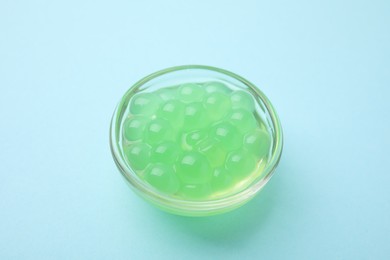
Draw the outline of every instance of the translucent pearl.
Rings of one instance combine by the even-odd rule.
[[[212,191],[210,185],[207,183],[203,183],[205,184],[186,184],[181,187],[179,192],[181,193],[179,194],[185,198],[192,200],[197,200],[205,198],[210,195]]]
[[[149,116],[155,114],[155,113],[159,106],[162,101],[162,100],[159,96],[154,93],[140,93],[138,94],[137,94],[131,99],[130,104],[130,113],[136,115],[144,115]]]
[[[222,145],[214,140],[210,139],[205,139],[198,144],[197,149],[200,153],[204,155],[208,160],[210,165],[213,167],[218,167],[223,165],[226,157],[227,152]]]
[[[135,143],[130,145],[130,146],[125,149],[125,154],[133,169],[138,170],[142,170],[147,166],[150,161],[150,153],[151,147],[145,143],[139,142],[140,143]]]
[[[253,129],[257,127],[257,123],[252,112],[250,112],[245,109],[240,108],[233,110],[227,117],[230,123],[236,127],[241,133],[245,133],[252,129]]]
[[[184,183],[191,184],[207,183],[210,179],[212,174],[212,170],[205,156],[197,152],[186,152],[182,153],[176,165],[176,170],[179,177]]]
[[[160,142],[173,139],[173,133],[171,125],[165,120],[160,118],[156,118],[151,121],[150,122],[146,128],[145,135],[145,141],[151,145],[156,144]]]
[[[219,141],[226,151],[230,151],[234,150],[238,148],[242,145],[242,135],[237,131],[236,127],[231,124],[227,122],[221,122],[214,126],[211,130],[210,137],[214,139],[215,140]]]
[[[151,158],[150,156],[152,162],[156,162],[169,164],[173,164],[176,160],[180,152],[180,150],[178,144],[174,142],[170,141],[165,141],[160,143],[153,147],[151,153]]]
[[[166,101],[174,99],[178,98],[177,97],[177,93],[176,88],[163,88],[158,90],[157,89],[156,94],[163,100],[161,101]]]
[[[180,188],[180,184],[179,180],[174,171],[172,167],[165,164],[151,164],[145,169],[144,179],[150,184],[160,191],[169,194],[173,194],[177,192]]]
[[[161,106],[161,107],[157,112],[157,116],[166,120],[170,122],[170,124],[176,127],[180,127],[182,125],[184,117],[184,112],[185,104],[178,100],[169,100]]]
[[[207,135],[206,131],[202,130],[194,130],[194,131],[187,133],[183,134],[185,135],[185,142],[187,146],[192,147],[196,146],[198,144],[207,137]]]
[[[255,106],[254,99],[251,94],[241,90],[237,90],[233,92],[232,92],[230,97],[231,99],[233,109],[234,108],[242,108],[252,112],[253,111],[254,111]]]
[[[224,84],[220,82],[208,82],[204,84],[206,92],[209,93],[211,93],[218,92],[227,94],[231,92],[230,88],[229,88]]]
[[[233,178],[229,172],[223,167],[218,167],[220,168],[215,168],[213,174],[211,182],[211,186],[213,190],[214,191],[219,192],[217,191],[222,191],[232,186],[233,184]]]
[[[263,130],[258,129],[254,129],[251,131],[245,136],[244,141],[244,148],[254,155],[258,158],[261,158],[267,156],[270,150],[271,142],[271,138],[269,133]]]
[[[227,167],[225,168],[235,176],[239,176],[241,178],[245,177],[251,174],[254,170],[256,166],[256,161],[255,157],[251,154],[242,149],[239,149],[228,154],[225,166]]]
[[[203,87],[197,84],[193,83],[188,83],[181,85],[178,90],[178,95],[180,100],[184,102],[189,102],[200,101],[202,100],[205,93],[205,91]]]
[[[218,120],[225,116],[226,114],[229,110],[231,106],[231,102],[229,96],[226,94],[222,92],[213,92],[206,97],[204,101],[204,105],[208,113],[210,118],[214,120]]]
[[[209,119],[206,111],[202,104],[203,103],[197,102],[189,104],[185,107],[184,114],[184,120],[183,129],[186,130],[199,129],[205,127],[209,123]]]
[[[142,139],[144,130],[145,130],[146,124],[148,123],[148,119],[140,116],[133,116],[131,117],[126,119],[124,123],[123,128],[124,136],[127,141],[134,141]]]

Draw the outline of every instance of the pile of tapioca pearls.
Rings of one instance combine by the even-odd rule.
[[[131,167],[138,176],[162,193],[180,198],[194,200],[224,196],[236,192],[237,184],[241,183],[255,172],[260,162],[265,161],[270,149],[271,142],[269,133],[261,127],[262,121],[254,116],[255,104],[253,96],[244,90],[232,90],[222,83],[218,82],[208,82],[206,83],[189,83],[178,86],[163,88],[153,92],[138,93],[132,97],[129,103],[129,113],[123,124],[123,149],[126,157]]]

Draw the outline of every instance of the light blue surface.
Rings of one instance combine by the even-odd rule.
[[[265,3],[254,1],[154,1],[106,1],[1,1],[0,6],[0,159],[0,259],[390,259],[390,253],[390,137],[390,1],[378,1],[272,1]],[[183,64],[204,64],[225,68],[241,75],[260,86],[272,101],[280,115],[285,135],[284,155],[275,176],[257,198],[239,210],[218,217],[194,219],[174,216],[158,211],[135,196],[122,179],[112,160],[108,143],[108,128],[111,115],[118,101],[131,84],[147,74],[166,67]]]

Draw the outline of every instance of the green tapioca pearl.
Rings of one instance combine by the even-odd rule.
[[[136,143],[132,144],[128,147],[125,147],[125,154],[132,168],[136,170],[143,170],[148,164],[150,160],[150,152],[151,148],[150,146],[146,144],[141,142],[142,143]]]
[[[213,174],[211,182],[211,186],[214,192],[219,192],[224,190],[232,186],[234,181],[234,180],[231,174],[223,167],[217,167],[219,168],[215,168]]]
[[[156,94],[164,101],[172,100],[173,99],[177,98],[177,89],[172,87],[168,87],[166,88],[162,88],[156,91]]]
[[[253,110],[254,112],[255,105],[253,96],[247,92],[246,92],[242,90],[237,90],[233,92],[232,92],[230,96],[231,101],[232,103],[232,107],[235,108],[242,108],[252,112]]]
[[[147,126],[144,135],[145,139],[144,140],[148,143],[153,145],[159,143],[163,141],[172,140],[174,136],[174,134],[172,130],[172,128],[168,121],[165,120],[160,118],[156,118],[156,119],[151,120]]]
[[[221,146],[228,151],[231,151],[238,148],[242,145],[242,136],[239,132],[235,126],[228,122],[220,122],[215,125],[211,128],[210,137],[220,142]]]
[[[253,113],[245,109],[241,108],[237,108],[237,109],[232,110],[227,117],[227,120],[233,125],[242,133],[244,133],[257,127],[257,122],[255,118],[254,117]]]
[[[201,154],[197,152],[183,152],[179,157],[175,166],[177,173],[179,177],[184,183],[191,184],[198,184],[208,182],[210,179],[212,174],[212,170],[206,157]]]
[[[256,160],[254,156],[243,149],[239,149],[228,154],[226,161],[225,166],[228,171],[232,173],[232,175],[241,178],[243,178],[249,175],[255,170],[256,166]]]
[[[246,134],[244,140],[244,148],[254,155],[258,158],[261,158],[267,155],[270,149],[271,143],[271,138],[269,133],[263,130],[259,129],[255,129]]]
[[[210,118],[214,120],[218,120],[222,118],[227,112],[230,109],[231,105],[230,97],[226,94],[222,92],[214,92],[206,96],[206,97],[203,103],[208,113]]]
[[[198,144],[196,148],[201,153],[206,157],[212,167],[217,167],[223,165],[225,161],[226,155],[227,154],[226,150],[222,145],[221,143],[216,141],[212,139],[205,139]]]
[[[186,130],[198,129],[207,126],[209,118],[208,117],[206,110],[202,104],[202,103],[198,102],[194,102],[189,104],[185,106],[184,113],[184,118],[183,129]]]
[[[203,183],[205,184],[186,184],[181,187],[178,194],[180,194],[180,196],[189,199],[196,200],[208,197],[211,193],[212,191],[211,186],[207,183]]]
[[[176,160],[180,152],[180,149],[177,143],[170,141],[167,141],[160,143],[153,147],[151,153],[150,160],[153,162],[158,162],[162,163],[173,164]]]
[[[130,113],[136,115],[144,115],[148,116],[154,114],[158,108],[162,100],[159,96],[154,93],[138,93],[131,99],[130,104]]]
[[[188,83],[181,85],[178,90],[178,96],[181,101],[185,102],[189,102],[200,101],[202,100],[205,93],[205,91],[203,87],[197,84],[193,83]]]
[[[184,116],[184,112],[185,104],[178,100],[169,100],[161,106],[161,107],[157,112],[157,116],[161,118],[165,119],[171,123],[171,125],[177,126],[182,124]]]
[[[204,83],[204,87],[207,93],[211,93],[218,92],[227,94],[231,92],[231,89],[229,88],[224,84],[220,82],[206,82],[208,83]]]
[[[207,132],[204,130],[194,130],[196,131],[187,132],[189,133],[184,133],[185,139],[184,137],[185,143],[185,144],[191,147],[193,147],[199,143],[207,137]]]
[[[144,174],[144,179],[150,184],[163,193],[172,194],[176,193],[180,187],[180,182],[174,171],[172,167],[165,164],[158,163],[156,164],[152,164],[147,167]]]
[[[131,117],[126,119],[123,125],[123,130],[125,139],[129,141],[134,141],[142,139],[144,130],[145,130],[146,124],[148,123],[148,119],[144,117],[140,116],[133,116]]]

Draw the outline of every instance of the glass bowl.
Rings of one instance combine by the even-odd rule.
[[[165,69],[147,76],[136,83],[126,92],[115,109],[111,122],[110,131],[110,146],[113,158],[119,170],[132,189],[143,198],[159,208],[168,212],[175,214],[189,216],[205,216],[223,213],[235,209],[249,201],[261,190],[271,177],[281,157],[283,142],[281,124],[274,108],[266,96],[254,85],[245,79],[231,72],[218,68],[199,65],[184,65]],[[155,188],[138,175],[125,155],[123,144],[124,140],[123,125],[128,116],[129,106],[133,97],[140,93],[156,93],[160,90],[164,90],[163,96],[167,94],[166,89],[172,86],[179,86],[192,83],[201,84],[207,84],[211,82],[221,83],[233,90],[240,90],[252,95],[254,102],[254,117],[262,122],[262,128],[270,135],[270,147],[266,158],[262,162],[261,167],[257,167],[249,180],[242,184],[232,192],[212,197],[196,200],[165,193]]]

